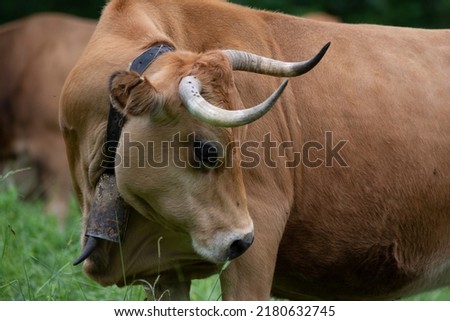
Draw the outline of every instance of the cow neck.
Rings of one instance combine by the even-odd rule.
[[[105,173],[113,175],[115,174],[115,156],[122,129],[125,122],[125,117],[110,103],[106,135],[106,143],[104,153],[106,160],[103,164],[105,165]],[[133,60],[129,66],[129,71],[134,71],[141,75],[157,58],[165,53],[176,50],[172,47],[165,44],[159,44],[149,48],[139,55],[137,58]]]

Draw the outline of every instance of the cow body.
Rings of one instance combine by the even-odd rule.
[[[171,290],[172,298],[186,299],[191,278],[204,277],[219,270],[209,254],[196,249],[197,234],[216,244],[216,230],[225,229],[227,216],[236,229],[248,230],[247,209],[254,227],[255,242],[244,255],[234,260],[221,276],[223,299],[267,299],[270,294],[296,299],[390,299],[450,284],[450,86],[447,78],[450,73],[450,32],[365,25],[331,24],[246,8],[218,1],[137,1],[113,0],[106,7],[87,49],[67,80],[61,102],[61,125],[64,133],[74,186],[87,222],[96,184],[102,172],[101,161],[109,104],[107,82],[113,71],[122,70],[146,48],[156,43],[171,43],[177,50],[157,59],[144,73],[145,78],[163,97],[171,97],[164,116],[174,120],[159,128],[152,117],[132,115],[146,109],[143,97],[136,96],[136,105],[127,105],[129,116],[123,130],[118,153],[120,159],[132,160],[128,167],[117,161],[116,174],[119,191],[132,208],[122,249],[126,279],[122,275],[119,245],[103,240],[84,265],[85,272],[102,284],[128,284],[134,279],[154,280],[159,274],[161,287]],[[176,91],[181,76],[208,65],[207,57],[224,66],[215,49],[238,49],[285,61],[294,61],[308,57],[329,40],[333,45],[317,67],[306,75],[291,80],[276,106],[262,118],[246,126],[229,129],[204,126],[183,109]],[[131,142],[160,141],[178,132],[185,133],[200,131],[220,141],[260,142],[250,156],[263,160],[256,167],[244,156],[233,156],[251,165],[224,170],[206,182],[178,169],[171,169],[159,174],[154,168],[139,166],[137,154],[126,155],[125,146]],[[280,82],[278,78],[241,72],[232,73],[212,71],[202,76],[202,83],[215,84],[203,89],[210,101],[229,109],[231,105],[255,105],[269,95]],[[231,90],[215,91],[218,78],[223,79],[222,86]],[[231,103],[218,97],[224,92],[231,93]],[[300,159],[294,167],[291,161]]]
[[[12,176],[15,180],[21,193],[27,196],[46,196],[48,203],[47,210],[59,215],[62,220],[67,210],[71,182],[65,154],[64,144],[58,123],[58,107],[60,92],[65,79],[87,43],[95,28],[95,22],[59,14],[44,13],[32,16],[3,25],[0,29],[1,75],[0,102],[1,106],[0,127],[0,170],[5,171],[30,167],[31,171],[25,171]]]

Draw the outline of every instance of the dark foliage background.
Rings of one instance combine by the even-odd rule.
[[[344,22],[361,23],[361,22],[403,26],[431,28],[450,28],[450,0],[233,0],[229,2],[239,3],[244,5],[299,15],[314,11],[323,11],[341,18]],[[40,11],[58,11],[91,18],[98,18],[106,0],[91,0],[87,1],[75,0],[54,0],[22,1],[2,0],[0,4],[0,24],[15,19]]]

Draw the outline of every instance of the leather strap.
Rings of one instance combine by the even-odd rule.
[[[105,173],[114,175],[115,159],[116,152],[122,129],[125,122],[124,116],[110,104],[106,134],[106,141],[104,153],[105,159],[102,164],[105,169]],[[142,74],[154,60],[165,53],[176,50],[172,47],[164,44],[153,46],[146,50],[135,59],[129,66],[129,70]]]
[[[140,74],[142,74],[155,59],[160,56],[170,51],[174,51],[173,47],[167,45],[161,44],[162,45],[153,46],[148,49],[141,54],[130,64],[129,70],[134,71]]]

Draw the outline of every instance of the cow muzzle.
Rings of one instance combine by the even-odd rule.
[[[100,178],[95,190],[94,198],[88,220],[85,235],[87,238],[81,254],[72,264],[76,265],[84,261],[93,253],[97,246],[99,239],[105,240],[117,243],[122,242],[126,228],[128,217],[128,211],[127,206],[121,197],[117,188],[115,175],[105,173]]]
[[[232,242],[229,248],[229,252],[228,259],[231,260],[236,258],[243,254],[252,244],[254,239],[254,234],[252,231],[251,233],[247,233],[243,238],[235,240]]]
[[[236,258],[240,256],[249,249],[253,242],[254,238],[253,225],[250,232],[219,232],[210,240],[203,242],[200,241],[193,235],[193,248],[203,258],[213,263],[220,264]]]

